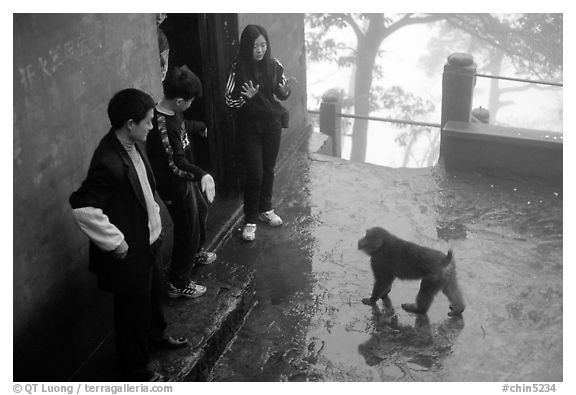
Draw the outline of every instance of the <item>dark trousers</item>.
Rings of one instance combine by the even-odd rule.
[[[179,289],[189,284],[195,256],[200,250],[206,239],[206,222],[208,206],[197,184],[198,183],[189,182],[184,196],[171,200],[165,200],[167,207],[172,219],[174,227],[173,231],[174,235],[173,241],[172,258],[169,270],[169,282]]]
[[[205,197],[200,188],[199,183],[193,183],[197,206],[199,221],[199,246],[198,251],[200,250],[206,241],[206,226],[208,214],[208,203]]]
[[[150,373],[148,369],[149,355],[149,343],[151,339],[157,339],[161,338],[167,325],[164,318],[162,306],[163,289],[159,270],[161,255],[158,241],[152,247],[155,262],[151,265],[146,282],[137,289],[128,287],[124,290],[120,290],[114,293],[114,322],[116,349],[122,368],[127,377],[138,380],[146,380]]]
[[[244,197],[244,214],[246,223],[256,223],[258,213],[271,210],[274,178],[274,170],[280,146],[282,129],[278,123],[278,126],[265,130],[258,128],[243,128],[241,135],[243,158],[246,174]]]

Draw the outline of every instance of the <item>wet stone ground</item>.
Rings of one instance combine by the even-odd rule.
[[[276,191],[277,211],[285,221],[285,226],[274,229],[259,225],[255,243],[242,242],[238,229],[219,251],[219,260],[225,269],[227,262],[238,262],[256,270],[257,303],[230,349],[217,364],[209,379],[218,381],[562,381],[562,190],[533,181],[444,172],[440,169],[391,169],[303,153],[290,166],[291,180]],[[460,282],[468,306],[462,318],[449,318],[447,298],[438,295],[428,314],[421,316],[406,313],[399,304],[414,300],[419,282],[395,282],[390,295],[391,305],[366,306],[359,302],[371,292],[372,280],[368,257],[357,250],[357,241],[368,227],[383,226],[400,237],[444,251],[453,248]],[[234,273],[219,273],[223,278]]]

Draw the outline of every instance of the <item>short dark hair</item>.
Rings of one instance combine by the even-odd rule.
[[[110,122],[113,129],[121,129],[127,121],[131,119],[136,123],[138,123],[144,119],[149,110],[154,108],[155,103],[151,96],[140,90],[133,88],[128,88],[115,93],[109,102],[107,111]]]
[[[202,85],[200,79],[185,65],[179,67],[175,67],[171,69],[163,83],[164,96],[169,99],[181,98],[185,100],[202,97]]]

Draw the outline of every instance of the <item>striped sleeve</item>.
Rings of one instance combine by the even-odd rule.
[[[281,72],[281,76],[279,80],[279,84],[283,85],[286,83],[287,79],[284,72],[284,67],[278,59],[274,58],[277,64],[277,69],[278,67],[278,65]]]
[[[291,92],[290,86],[285,86],[287,81],[286,75],[285,75],[283,66],[278,59],[274,58],[276,70],[277,75],[278,75],[277,79],[278,83],[274,89],[274,93],[279,100],[286,100],[290,96]],[[283,89],[279,88],[283,85]]]
[[[158,129],[160,133],[160,137],[168,160],[168,165],[171,172],[176,176],[180,178],[184,178],[188,180],[194,180],[196,179],[193,173],[185,171],[179,168],[176,164],[174,160],[174,151],[170,142],[167,128],[166,119],[164,115],[159,114],[157,119],[158,123]]]
[[[238,108],[242,107],[245,103],[245,99],[242,95],[238,95],[237,90],[235,91],[236,85],[235,87],[236,73],[236,65],[234,65],[229,75],[226,86],[225,95],[225,100],[228,107],[233,108]]]

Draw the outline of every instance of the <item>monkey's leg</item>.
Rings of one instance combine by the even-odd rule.
[[[431,280],[424,278],[421,283],[419,291],[416,298],[416,303],[406,303],[401,305],[403,309],[409,312],[420,314],[425,314],[428,310],[433,301],[436,294],[441,288],[441,284],[436,281]]]
[[[369,305],[374,305],[378,299],[385,296],[390,292],[392,284],[394,279],[385,278],[387,279],[377,280],[376,279],[373,289],[371,297],[362,299],[362,303]]]
[[[455,272],[452,272],[449,279],[442,290],[447,297],[450,303],[450,309],[451,311],[447,314],[450,316],[456,316],[461,315],[465,308],[465,305],[460,288],[458,284]]]
[[[387,293],[381,297],[385,311],[390,312],[394,312],[394,309],[391,301],[388,295],[388,293]]]

